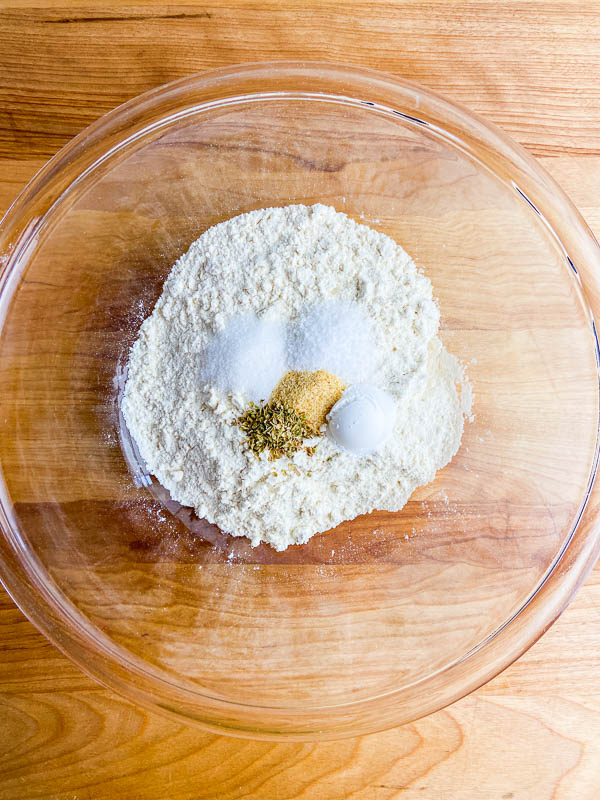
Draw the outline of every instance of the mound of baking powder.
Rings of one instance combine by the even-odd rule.
[[[399,511],[417,486],[429,483],[458,450],[463,432],[463,411],[457,389],[462,374],[459,363],[445,351],[437,335],[440,314],[432,296],[431,284],[401,247],[390,238],[320,203],[310,207],[299,205],[258,210],[232,218],[207,230],[174,265],[151,316],[145,320],[131,352],[122,409],[126,423],[148,468],[177,500],[233,536],[247,536],[254,546],[263,540],[278,550],[307,541],[312,535],[375,509]],[[340,450],[327,435],[308,442],[318,447],[311,457],[302,449],[292,457],[271,462],[266,452],[259,458],[244,447],[244,435],[233,422],[248,406],[250,398],[243,392],[230,397],[218,384],[199,381],[199,358],[232,318],[252,314],[264,320],[291,325],[325,301],[358,304],[369,322],[376,351],[371,381],[393,397],[397,404],[394,431],[379,451],[362,458]]]

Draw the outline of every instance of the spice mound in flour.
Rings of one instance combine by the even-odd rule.
[[[313,372],[301,371],[290,371],[286,373],[276,387],[271,397],[271,402],[275,401],[283,404],[294,410],[298,414],[302,415],[310,428],[316,435],[320,430],[322,425],[326,423],[328,414],[342,395],[345,386],[337,377],[322,369]]]
[[[299,413],[282,402],[274,401],[259,407],[251,403],[249,409],[237,419],[236,423],[245,434],[248,448],[257,455],[267,451],[271,460],[275,460],[284,456],[290,457],[301,448],[305,440],[315,435],[315,431],[308,424],[304,415]]]
[[[254,545],[265,541],[278,550],[307,541],[312,535],[375,509],[394,511],[401,509],[417,486],[428,484],[459,449],[463,428],[460,388],[463,373],[457,360],[447,353],[438,337],[439,317],[430,282],[396,241],[321,204],[263,209],[243,214],[208,229],[174,265],[152,314],[145,320],[130,355],[122,408],[125,421],[150,472],[167,488],[173,498],[232,535],[248,537]],[[379,449],[361,457],[346,450],[328,434],[323,403],[333,405],[344,386],[366,382],[386,394],[394,405],[393,428]],[[269,446],[248,447],[247,433],[237,421],[272,402],[282,402],[306,424],[308,413],[321,424],[319,430],[297,430],[273,462]],[[296,373],[330,375],[329,384],[308,381],[308,393],[299,379],[284,376]]]

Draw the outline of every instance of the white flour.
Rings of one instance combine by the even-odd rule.
[[[428,278],[418,272],[413,261],[393,240],[323,205],[262,209],[238,216],[207,230],[174,265],[151,316],[145,320],[131,352],[122,409],[129,430],[148,468],[178,501],[234,536],[248,536],[254,546],[263,540],[279,550],[306,541],[314,534],[373,510],[400,510],[417,486],[429,483],[458,450],[463,430],[463,415],[455,383],[461,378],[458,362],[444,350],[437,336],[439,314]],[[305,308],[328,299],[360,303],[371,320],[378,347],[378,368],[370,380],[397,399],[398,409],[394,433],[379,452],[363,459],[340,451],[327,436],[310,441],[318,446],[312,458],[303,451],[274,462],[245,451],[243,433],[232,422],[249,404],[244,395],[229,397],[216,387],[202,391],[198,377],[199,354],[210,339],[232,317],[249,311],[273,320],[293,321]]]

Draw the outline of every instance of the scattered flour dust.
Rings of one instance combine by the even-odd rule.
[[[130,355],[122,409],[127,426],[149,470],[168,489],[173,498],[232,535],[248,537],[254,546],[264,540],[278,550],[307,541],[312,535],[374,510],[401,510],[416,487],[429,483],[459,449],[465,412],[456,387],[463,381],[459,362],[446,352],[437,336],[439,317],[430,282],[394,240],[322,204],[262,209],[234,217],[207,230],[174,265],[152,314],[145,320]],[[342,451],[325,435],[310,441],[318,446],[312,458],[303,449],[290,458],[269,461],[266,452],[258,457],[244,448],[244,434],[232,422],[249,406],[245,394],[230,396],[216,386],[199,381],[200,353],[232,317],[252,313],[264,319],[292,323],[315,304],[330,301],[359,303],[370,320],[377,347],[376,369],[370,380],[390,394],[398,404],[394,433],[377,453],[363,458]]]

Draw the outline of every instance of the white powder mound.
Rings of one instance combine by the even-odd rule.
[[[208,344],[205,350],[200,355],[198,378],[202,385],[214,385],[227,394],[244,392],[250,400],[258,404],[267,400],[287,369],[286,354],[286,328],[280,321],[256,318],[253,314],[245,314],[240,317],[234,317]]]
[[[399,511],[417,486],[429,483],[458,450],[463,430],[463,414],[456,386],[461,374],[458,362],[444,350],[437,336],[439,314],[429,282],[402,248],[391,239],[324,205],[294,205],[242,214],[207,230],[174,265],[151,316],[144,322],[131,352],[122,409],[129,430],[148,468],[178,501],[234,536],[247,536],[254,546],[264,540],[280,551],[292,544],[305,542],[314,534],[375,509]],[[246,391],[231,395],[216,381],[207,388],[197,379],[201,353],[232,318],[246,314],[293,324],[313,307],[327,301],[358,304],[369,321],[376,350],[370,380],[394,398],[397,408],[394,431],[379,451],[363,458],[341,451],[327,435],[310,441],[318,447],[311,458],[303,449],[290,458],[269,462],[267,452],[258,458],[244,447],[244,435],[233,422],[251,401]]]
[[[330,301],[316,306],[300,317],[295,325],[290,326],[287,344],[288,363],[291,369],[301,371],[313,371],[324,369],[343,380],[347,384],[366,381],[375,370],[378,353],[370,319],[358,303],[338,302]]]

